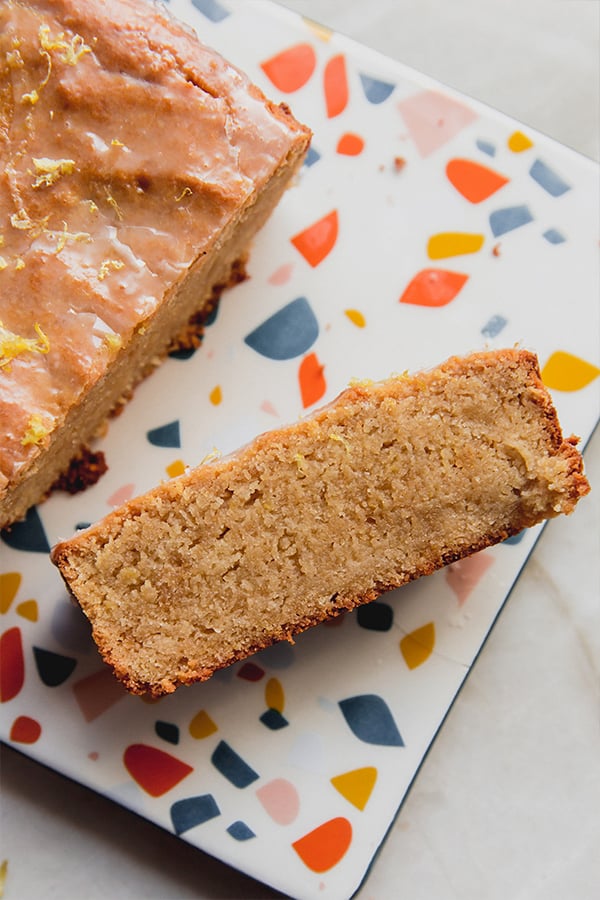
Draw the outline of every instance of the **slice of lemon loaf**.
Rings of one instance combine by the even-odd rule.
[[[569,513],[589,488],[573,438],[564,441],[553,404],[540,378],[536,356],[524,350],[501,350],[452,359],[433,371],[350,387],[331,404],[294,425],[264,434],[234,455],[197,468],[124,505],[97,524],[55,547],[52,558],[91,623],[101,653],[130,691],[161,695],[181,684],[208,679],[215,670],[418,577],[560,513]]]
[[[39,501],[134,384],[155,365],[192,316],[214,302],[215,292],[230,281],[231,273],[300,166],[309,144],[310,130],[298,124],[285,106],[275,106],[240,72],[157,5],[141,0],[2,0],[0,14],[0,528],[23,516],[30,505]]]

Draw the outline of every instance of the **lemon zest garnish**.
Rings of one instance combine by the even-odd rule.
[[[352,378],[349,382],[349,387],[369,387],[374,383],[372,379],[364,379]]]
[[[47,64],[47,71],[45,76],[38,86],[27,93],[24,93],[21,98],[21,102],[35,105],[39,100],[39,91],[48,83],[52,69],[52,60],[49,53],[44,50],[40,50],[39,52],[41,56],[45,57]],[[9,54],[7,54],[7,61],[10,67],[19,67],[24,64],[17,49],[14,52],[21,60],[20,64],[16,58],[14,63],[8,60]]]
[[[109,333],[104,336],[104,341],[108,347],[112,350],[119,350],[122,345],[122,338],[118,334],[114,333]]]
[[[29,417],[27,429],[21,441],[22,446],[35,445],[41,445],[50,432],[50,428],[44,424],[42,417],[38,414],[33,414]]]
[[[192,189],[188,186],[186,186],[176,198],[175,196],[175,202],[178,202],[182,200],[185,196],[189,196],[193,193]]]
[[[57,159],[45,158],[33,158],[33,161],[37,177],[32,186],[34,188],[53,185],[62,175],[72,174],[75,170],[75,162],[71,159],[61,158]]]
[[[68,231],[67,223],[63,221],[63,230],[60,232],[47,231],[50,236],[57,237],[57,245],[55,253],[58,255],[64,248],[69,241],[76,242],[85,242],[87,243],[91,241],[91,235],[86,232],[75,232],[73,233]]]
[[[15,270],[19,271],[25,268],[25,264],[24,260],[20,257],[17,257],[15,261]]]
[[[25,209],[21,207],[18,212],[11,215],[10,218],[11,225],[16,229],[21,230],[29,230],[34,226],[34,222],[30,218]]]
[[[96,203],[92,200],[83,201],[89,205],[89,211],[93,213],[98,211],[98,207]]]
[[[212,450],[201,459],[199,465],[203,465],[212,463],[216,461],[221,458],[222,452],[217,448],[213,446]]]
[[[20,208],[18,212],[11,214],[10,219],[11,224],[15,229],[22,230],[29,230],[33,228],[34,224],[33,219],[32,221],[24,208]]]
[[[123,147],[125,146],[123,142],[116,138],[111,139],[111,146],[118,147]]]
[[[31,219],[25,209],[22,206],[17,213],[13,213],[10,217],[11,225],[18,230],[30,231],[32,239],[47,230],[46,226],[51,216],[47,216],[37,222]]]
[[[5,257],[0,256],[0,271],[5,270],[3,269],[7,268],[8,264],[4,258]]]
[[[50,346],[50,342],[38,323],[35,323],[34,328],[38,336],[37,339],[29,338],[25,338],[12,332],[4,327],[2,321],[0,321],[0,368],[5,367],[9,367],[12,360],[18,356],[27,352],[48,353]]]
[[[60,51],[59,58],[65,63],[69,65],[76,65],[84,54],[91,52],[91,48],[87,45],[82,37],[78,34],[74,34],[72,38],[66,40],[64,32],[60,32],[55,36],[51,36],[50,31],[50,27],[46,25],[41,25],[38,33],[40,44],[43,50],[48,51]]]
[[[123,215],[119,206],[117,202],[110,192],[108,190],[106,193],[106,199],[108,203],[115,211],[119,219],[121,220],[123,219]]]
[[[21,102],[25,103],[29,103],[34,106],[39,100],[39,95],[37,90],[33,89],[32,91],[23,94],[21,98]]]
[[[329,439],[340,443],[343,445],[347,453],[350,453],[350,445],[348,441],[340,435],[334,432],[330,432],[328,436]]]
[[[46,58],[47,66],[47,71],[45,77],[40,84],[40,88],[45,86],[48,82],[51,74],[52,68],[52,61],[51,57],[49,53],[41,50],[39,54]]]
[[[0,235],[0,246],[1,248],[4,244],[4,237],[1,233]]]
[[[300,473],[306,478],[307,473],[305,465],[306,461],[305,456],[299,452],[294,455],[293,459],[297,466]]]
[[[98,275],[99,280],[104,280],[110,272],[112,270],[119,270],[124,267],[124,263],[121,260],[107,259],[102,262]]]

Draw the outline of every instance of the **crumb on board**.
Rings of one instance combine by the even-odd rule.
[[[54,483],[51,490],[61,490],[71,494],[78,493],[95,484],[108,469],[103,451],[93,451],[86,445],[71,462],[68,468]]]

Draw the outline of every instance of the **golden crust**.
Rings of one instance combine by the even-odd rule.
[[[190,485],[199,490],[203,483],[212,481],[216,475],[225,473],[262,450],[279,443],[292,443],[296,435],[319,425],[332,407],[359,402],[372,396],[373,392],[384,394],[391,389],[397,398],[412,393],[415,380],[421,382],[424,390],[428,385],[431,373],[424,371],[416,376],[366,384],[355,384],[345,389],[329,404],[296,423],[260,434],[248,445],[230,456],[190,470],[181,476],[154,488],[141,497],[132,498],[104,519],[98,526],[104,530],[111,521],[117,528],[126,518],[138,515],[147,503],[151,503],[155,497],[163,497],[170,502],[179,502],[186,487]],[[537,356],[532,351],[507,349],[490,352],[482,351],[471,354],[468,359],[471,366],[482,371],[490,366],[500,364],[516,369],[523,365],[531,382],[533,396],[544,418],[546,430],[555,452],[569,462],[568,479],[569,513],[580,498],[589,492],[589,484],[583,473],[583,461],[576,447],[580,440],[575,436],[564,439],[556,410],[542,380]],[[464,371],[465,357],[453,356],[432,372],[436,374],[458,374]],[[61,543],[53,551],[53,558],[60,553]],[[92,526],[85,535],[92,535],[96,526]]]

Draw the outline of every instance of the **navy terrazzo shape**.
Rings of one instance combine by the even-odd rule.
[[[68,679],[75,669],[77,664],[77,660],[36,646],[33,646],[33,650],[37,671],[42,682],[49,687],[55,687],[60,685]]]
[[[507,325],[507,320],[502,316],[497,314],[491,317],[482,328],[481,331],[482,335],[488,338],[494,337],[501,332],[503,328]]]
[[[230,825],[226,830],[236,841],[245,841],[256,836],[246,823],[240,820],[237,820]]]
[[[570,185],[559,175],[545,163],[541,159],[536,159],[529,171],[530,176],[545,190],[553,197],[558,197],[570,190]]]
[[[185,361],[191,358],[195,353],[198,348],[190,347],[189,348],[173,350],[168,354],[170,358],[181,361]]]
[[[179,420],[175,420],[166,424],[147,431],[146,435],[149,443],[157,447],[174,448],[181,448],[180,429],[180,424]]]
[[[549,228],[543,233],[543,237],[551,244],[558,244],[562,243],[566,241],[566,237],[558,230],[554,228]]]
[[[198,796],[190,797],[175,802],[170,809],[171,820],[176,834],[179,835],[220,815],[220,810],[212,794]]]
[[[496,153],[496,149],[494,145],[490,142],[482,139],[477,139],[476,144],[477,148],[482,152],[491,157],[494,157]]]
[[[309,149],[304,160],[303,165],[308,168],[315,164],[321,157],[321,155],[314,147],[309,147]]]
[[[307,351],[317,339],[319,331],[318,322],[307,299],[303,297],[298,297],[272,315],[244,338],[246,344],[261,355],[273,360],[288,360],[301,355]]]
[[[22,521],[15,522],[8,528],[1,531],[0,535],[5,543],[13,549],[31,552],[50,553],[50,546],[43,525],[36,507],[31,507]]]
[[[492,212],[489,217],[490,225],[493,234],[497,237],[531,222],[534,218],[529,209],[526,205],[518,205],[520,206],[509,207]]]
[[[360,74],[360,80],[366,99],[372,104],[379,104],[387,100],[395,88],[395,84],[378,79],[368,75]]]
[[[230,13],[223,5],[215,0],[192,0],[192,5],[197,9],[211,21],[217,23],[228,17]]]
[[[388,604],[376,601],[357,608],[357,621],[359,626],[367,630],[386,632],[391,629],[393,622],[393,610]]]
[[[155,724],[155,733],[164,740],[172,744],[177,745],[179,742],[180,734],[179,727],[175,724],[159,720]]]
[[[216,748],[211,757],[211,761],[214,766],[230,783],[239,788],[245,788],[260,777],[225,741],[221,741]]]
[[[404,743],[387,703],[380,696],[372,694],[365,694],[348,698],[339,702],[340,708],[348,725],[357,738],[369,744],[403,747]]]
[[[279,730],[287,726],[289,723],[285,717],[277,710],[273,708],[268,708],[260,717],[260,721],[271,730]]]

